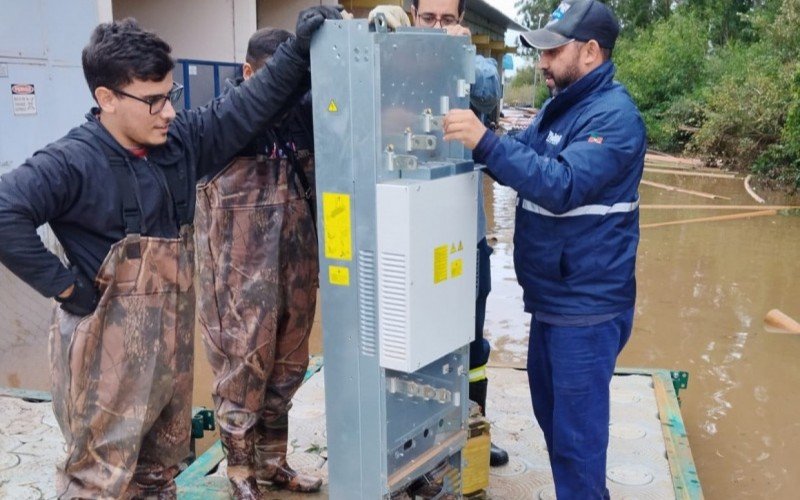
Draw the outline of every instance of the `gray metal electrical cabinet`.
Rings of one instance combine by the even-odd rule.
[[[399,497],[421,483],[433,483],[427,492],[435,497],[461,495],[461,449],[466,441],[468,346],[474,335],[476,256],[477,175],[460,142],[443,142],[442,117],[451,108],[468,108],[469,85],[473,83],[475,48],[467,37],[448,36],[441,30],[403,29],[390,33],[381,18],[372,29],[365,20],[327,21],[313,40],[311,54],[323,330],[330,493],[332,499]]]

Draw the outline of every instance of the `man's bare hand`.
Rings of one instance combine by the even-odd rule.
[[[474,149],[483,136],[487,129],[474,113],[468,109],[453,109],[447,113],[444,119],[444,140],[456,140],[460,142],[470,149]]]
[[[75,284],[71,284],[70,286],[59,294],[58,297],[62,299],[65,299],[71,296],[74,291],[75,286],[73,285]]]
[[[469,28],[458,24],[448,26],[444,27],[448,35],[457,36],[463,36],[461,35],[471,36],[471,32]]]

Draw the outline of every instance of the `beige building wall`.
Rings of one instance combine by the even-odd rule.
[[[256,29],[256,0],[113,0],[113,16],[115,20],[133,16],[146,28],[154,31],[171,45],[174,58],[195,59],[226,62],[243,62],[249,37]]]
[[[334,5],[340,2],[333,0],[293,0],[289,1],[281,0],[255,0],[257,9],[257,22],[258,28],[271,27],[283,29],[294,32],[298,15],[302,10],[315,5]]]

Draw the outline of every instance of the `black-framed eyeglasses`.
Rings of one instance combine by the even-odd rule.
[[[422,13],[417,15],[420,22],[418,23],[422,26],[428,27],[432,27],[439,23],[441,27],[445,27],[450,26],[457,24],[459,20],[456,16],[450,15],[437,16],[436,14],[430,13]]]
[[[168,100],[174,105],[178,102],[182,95],[184,87],[176,82],[174,82],[171,90],[166,95],[155,95],[142,98],[117,89],[111,89],[113,92],[149,105],[149,114],[155,115],[161,112],[164,108]]]

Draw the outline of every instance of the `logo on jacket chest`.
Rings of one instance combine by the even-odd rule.
[[[556,133],[551,130],[550,130],[547,137],[546,142],[551,145],[557,145],[561,142],[562,138],[562,135]]]

